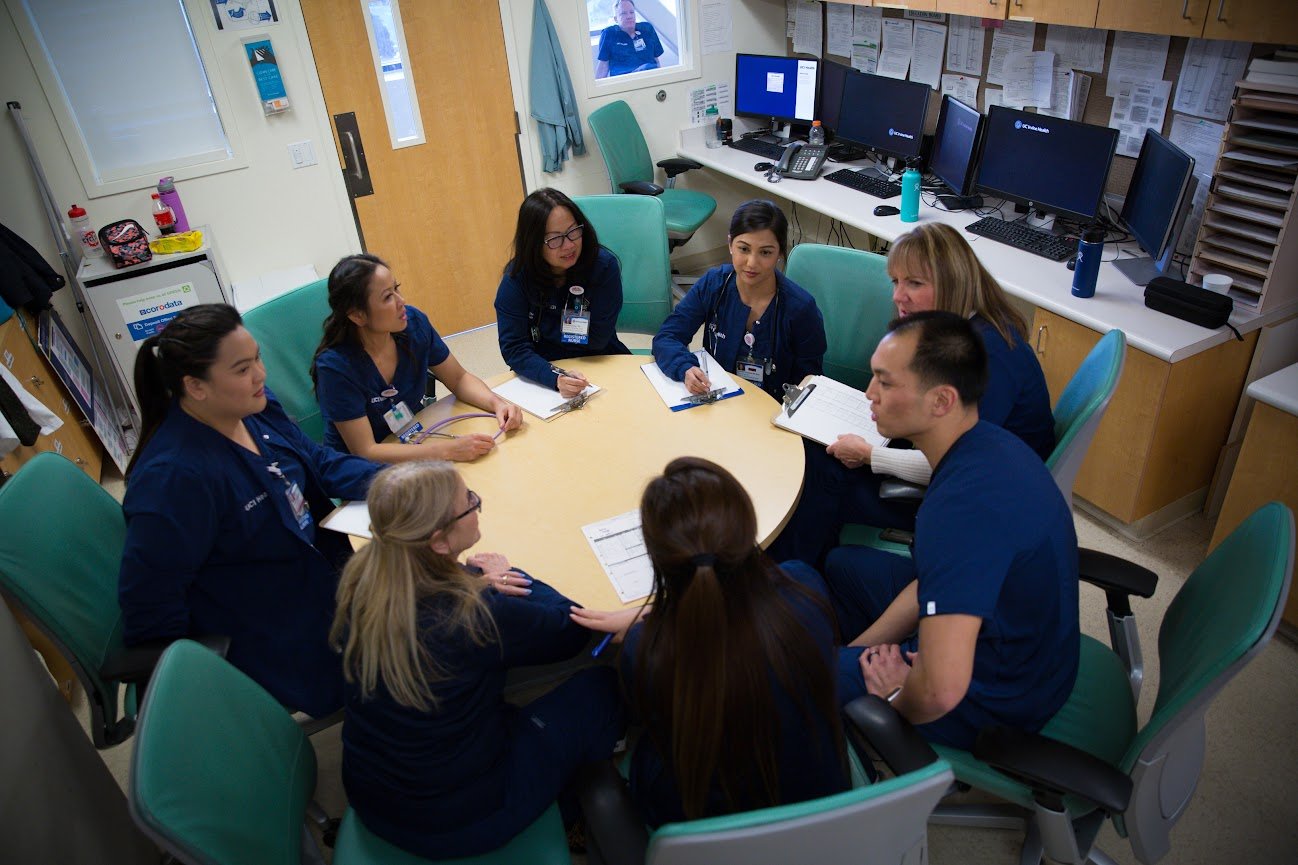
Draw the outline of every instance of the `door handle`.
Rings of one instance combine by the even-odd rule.
[[[363,174],[360,168],[360,156],[355,137],[350,131],[344,131],[343,135],[347,142],[350,158],[348,162],[352,169],[350,173],[355,179],[359,180],[363,178]]]
[[[1190,17],[1188,13],[1188,8],[1189,0],[1183,0],[1183,7],[1181,17],[1186,20],[1190,20]]]
[[[1036,340],[1035,351],[1038,356],[1044,356],[1044,350],[1045,341],[1048,336],[1048,325],[1041,325],[1038,329]]]
[[[1216,20],[1220,22],[1225,20],[1223,14],[1224,10],[1225,0],[1219,0],[1217,13]]]
[[[350,198],[354,199],[374,194],[372,180],[369,173],[363,142],[354,111],[335,115],[333,119],[338,136],[343,164],[343,176]]]

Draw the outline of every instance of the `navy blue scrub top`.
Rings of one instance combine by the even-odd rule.
[[[646,64],[656,67],[656,60],[663,52],[663,47],[652,24],[643,21],[635,23],[635,37],[629,36],[618,24],[607,27],[602,33],[597,55],[597,59],[609,63],[609,72],[611,76],[625,74],[636,71]]]

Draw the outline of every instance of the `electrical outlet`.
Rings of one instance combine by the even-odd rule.
[[[317,160],[310,140],[306,140],[289,144],[288,148],[292,164],[295,169],[309,166],[317,164]]]

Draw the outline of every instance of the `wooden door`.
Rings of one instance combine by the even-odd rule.
[[[517,130],[498,3],[446,0],[407,0],[399,5],[409,57],[403,58],[417,91],[426,143],[400,148],[392,146],[360,1],[303,0],[302,9],[330,117],[354,111],[374,192],[355,199],[355,210],[366,250],[388,261],[408,301],[426,312],[440,333],[452,333],[494,322],[493,299],[508,253],[524,185],[517,147]]]
[[[1197,37],[1202,34],[1210,0],[1100,0],[1097,18],[1094,27],[1101,29],[1108,29]]]
[[[1291,4],[1287,10],[1273,0],[1211,0],[1203,33],[1205,38],[1276,43],[1298,43],[1298,11]]]
[[[1050,23],[1089,28],[1094,28],[1098,9],[1098,0],[1004,0],[1008,5],[1008,18],[1012,20],[1029,20],[1039,23]]]

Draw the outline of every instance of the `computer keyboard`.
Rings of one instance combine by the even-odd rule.
[[[986,217],[968,225],[964,230],[1055,261],[1065,261],[1077,252],[1077,241],[1073,238],[1065,238],[1030,227],[1021,222],[1012,222],[994,217]]]
[[[760,141],[755,138],[737,138],[731,141],[731,148],[771,160],[779,160],[783,155],[785,146]]]
[[[901,187],[899,183],[891,182],[850,169],[840,169],[824,176],[826,180],[845,186],[881,199],[887,199],[901,195]]]

